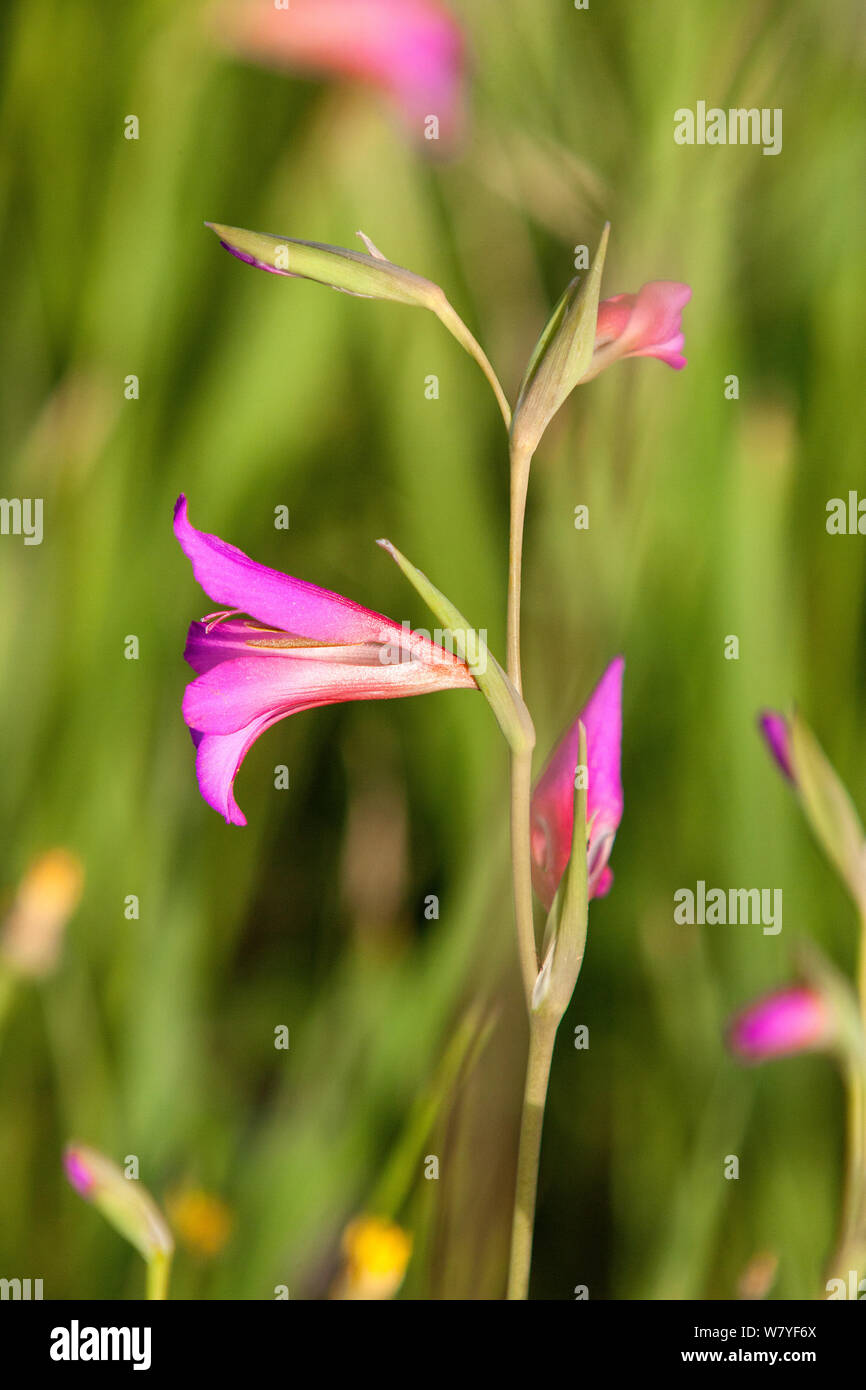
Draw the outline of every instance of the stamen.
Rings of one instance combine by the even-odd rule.
[[[206,634],[210,632],[213,627],[226,620],[239,614],[243,610],[225,610],[206,615],[201,621],[205,623],[205,630]]]
[[[245,645],[252,648],[282,650],[296,659],[320,660],[349,665],[376,665],[382,663],[381,654],[388,644],[374,642],[343,644],[286,636],[269,639],[246,640]]]

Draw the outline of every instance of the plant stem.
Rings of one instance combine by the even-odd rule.
[[[847,1076],[847,1155],[845,1185],[840,1233],[836,1251],[831,1264],[831,1273],[846,1280],[850,1267],[858,1270],[858,1280],[866,1275],[866,1069],[861,1056],[849,1061]],[[861,1025],[866,1032],[866,911],[861,911],[858,969],[858,992],[860,1004]]]
[[[549,1075],[558,1020],[532,1013],[532,997],[538,969],[532,898],[530,818],[531,812],[531,767],[532,749],[511,752],[511,840],[513,893],[520,959],[529,1018],[530,1037],[520,1134],[507,1296],[508,1300],[525,1300],[528,1295],[541,1141]],[[510,463],[510,514],[507,619],[507,672],[516,689],[522,693],[520,634],[522,559],[525,513],[532,454],[512,449]]]
[[[493,367],[483,349],[443,293],[441,300],[437,294],[437,302],[431,306],[439,318],[465,350],[473,357],[480,367],[492,389],[501,413],[506,429],[510,428],[512,416],[510,406]]]
[[[513,892],[519,956],[527,1007],[531,1007],[532,995],[538,972],[538,964],[532,903],[530,820],[531,771],[531,751],[511,754],[511,794],[510,798],[512,873]]]
[[[163,1251],[157,1251],[147,1260],[146,1289],[146,1299],[150,1301],[162,1301],[167,1300],[171,1267],[171,1255]]]
[[[524,522],[531,461],[531,455],[513,451],[511,457],[509,558],[507,624],[507,673],[518,691],[522,693],[522,682],[520,640],[520,619]]]
[[[538,971],[532,899],[530,822],[531,768],[532,748],[521,752],[512,751],[510,779],[510,812],[512,881],[518,948],[527,1007],[531,1007],[532,992]],[[518,692],[522,692],[520,644],[520,606],[524,518],[531,459],[527,454],[511,451],[510,517],[507,609],[507,673]]]
[[[525,1300],[528,1296],[538,1175],[544,1114],[553,1049],[559,1020],[531,1015],[529,1049],[521,1124],[507,1297],[511,1301]]]

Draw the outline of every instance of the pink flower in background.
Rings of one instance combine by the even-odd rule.
[[[728,1046],[739,1060],[752,1063],[825,1047],[833,1040],[836,1032],[826,1000],[815,990],[807,986],[795,986],[774,993],[760,1000],[739,1014],[728,1028]]]
[[[796,781],[791,758],[791,740],[788,722],[782,714],[774,711],[764,711],[759,717],[759,724],[771,753],[784,775],[792,782]]]
[[[196,580],[213,600],[229,608],[190,626],[184,657],[198,674],[184,692],[183,714],[197,748],[196,773],[203,798],[232,824],[247,824],[233,794],[234,778],[249,748],[268,727],[291,714],[319,706],[352,700],[396,698],[451,688],[477,688],[466,664],[445,648],[344,597],[261,565],[218,537],[198,531],[188,521],[186,500],[182,495],[175,506],[174,533],[192,565]]]
[[[622,694],[624,659],[618,656],[607,668],[585,706],[556,747],[533,792],[531,806],[531,832],[533,885],[544,905],[549,909],[570,857],[574,817],[575,776],[579,750],[579,721],[585,725],[588,773],[587,798],[587,824],[594,817],[587,850],[590,898],[607,894],[614,878],[607,864],[623,809],[623,794],[621,780]]]
[[[425,123],[430,115],[439,119],[440,148],[453,142],[462,121],[464,52],[462,34],[452,15],[434,0],[292,0],[288,9],[277,9],[272,0],[241,0],[223,6],[220,14],[222,38],[241,55],[265,65],[321,75],[354,79],[382,90],[398,110],[412,136],[437,151],[437,141],[425,136]]]
[[[682,310],[691,298],[691,288],[680,282],[655,281],[644,285],[638,294],[621,294],[601,302],[598,311],[595,346],[592,361],[583,381],[591,380],[612,363],[622,358],[638,356],[654,356],[679,371],[687,365],[682,353],[684,342],[681,320]]]

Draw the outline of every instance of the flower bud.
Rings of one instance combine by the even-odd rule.
[[[174,1242],[164,1217],[147,1190],[137,1179],[127,1178],[119,1167],[96,1150],[86,1145],[74,1143],[67,1145],[64,1155],[64,1166],[67,1178],[77,1193],[99,1210],[106,1219],[148,1262],[172,1255]]]
[[[621,757],[623,657],[618,657],[609,665],[586,704],[554,750],[532,793],[531,813],[532,874],[534,887],[545,907],[550,908],[572,851],[575,783],[579,759],[580,723],[585,726],[587,753],[587,823],[590,828],[587,849],[588,897],[605,896],[614,880],[607,863],[624,808],[620,766]]]
[[[766,711],[760,716],[759,723],[775,761],[796,790],[801,808],[817,841],[847,887],[861,913],[866,912],[866,839],[857,809],[844,783],[830,762],[812,731],[798,712],[787,718],[774,711]]]

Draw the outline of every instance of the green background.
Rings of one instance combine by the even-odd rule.
[[[88,881],[55,975],[15,995],[0,1036],[0,1276],[44,1277],[46,1297],[140,1297],[141,1262],[64,1183],[59,1155],[72,1136],[139,1162],[156,1198],[189,1181],[220,1195],[234,1212],[234,1236],[214,1261],[177,1255],[177,1297],[320,1297],[329,1287],[343,1225],[387,1184],[417,1242],[403,1297],[499,1297],[503,1289],[525,1037],[508,898],[505,747],[482,699],[466,692],[322,709],[277,725],[251,752],[237,782],[248,829],[229,828],[199,797],[181,704],[186,623],[210,610],[171,534],[171,504],[186,491],[192,521],[261,560],[424,628],[435,625],[374,538],[390,536],[503,651],[508,472],[502,423],[481,374],[430,314],[255,273],[220,252],[204,218],[349,246],[360,226],[392,259],[438,281],[487,348],[512,399],[546,313],[573,273],[573,250],[613,223],[603,294],[666,277],[690,283],[684,373],[644,360],[620,364],[573,397],[543,442],[532,474],[525,563],[524,678],[543,756],[615,653],[625,652],[624,817],[613,854],[614,891],[592,907],[586,963],[556,1051],[542,1161],[533,1296],[728,1298],[758,1251],[779,1256],[776,1297],[814,1296],[833,1240],[841,1181],[844,1105],[830,1063],[814,1057],[743,1072],[725,1054],[722,1031],[732,1009],[791,976],[791,944],[809,935],[850,972],[857,942],[854,916],[754,730],[757,709],[797,701],[855,796],[864,805],[863,539],[826,534],[825,503],[863,484],[866,110],[863,11],[853,0],[662,0],[572,7],[568,0],[469,0],[455,7],[472,47],[468,139],[451,161],[411,146],[374,94],[243,65],[210,41],[196,4],[23,0],[2,7],[0,446],[3,495],[45,497],[45,543],[0,537],[0,883],[7,900],[35,854],[59,843],[81,855]],[[784,151],[674,145],[673,112],[696,103],[784,109]],[[782,888],[784,929],[674,926],[673,893],[701,879],[713,886]],[[485,1044],[457,1080],[439,1063],[470,1004],[488,1021]],[[405,1136],[428,1101],[433,1129]],[[423,1155],[440,1157],[439,1182],[423,1179]],[[140,117],[140,140],[122,138],[126,114]],[[725,1155],[740,1156],[740,1180],[724,1180]],[[275,765],[290,767],[290,790],[274,790]],[[140,921],[123,918],[129,893],[140,895]],[[577,504],[590,506],[589,531],[574,530]],[[140,376],[140,400],[123,399],[128,374]],[[576,1025],[589,1025],[590,1049],[572,1047]],[[139,636],[140,660],[123,659],[127,634]],[[273,1048],[277,1025],[290,1027],[290,1051]],[[724,660],[726,635],[739,636],[739,661]],[[427,375],[440,377],[439,401],[424,399]],[[278,505],[291,508],[287,533],[272,523]]]

